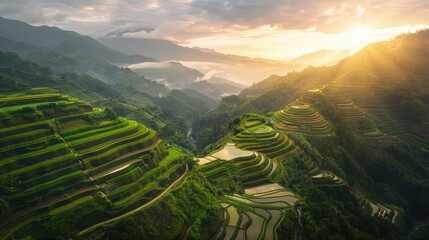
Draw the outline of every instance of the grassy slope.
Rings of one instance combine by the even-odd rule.
[[[0,131],[1,141],[0,154],[6,156],[0,164],[3,173],[9,173],[0,175],[0,183],[7,189],[12,183],[10,193],[1,192],[0,197],[5,211],[1,213],[3,218],[0,223],[3,229],[0,233],[2,237],[47,237],[72,236],[77,230],[135,209],[144,202],[148,202],[162,192],[167,193],[176,179],[186,174],[185,158],[179,150],[171,146],[167,147],[159,141],[155,132],[133,121],[117,117],[111,109],[96,110],[82,102],[59,94],[54,90],[38,88],[24,92],[2,93],[1,103],[10,106],[2,109],[3,113],[0,117],[0,122],[7,124]],[[82,104],[83,108],[72,108],[70,112],[65,109],[59,111],[58,101],[73,104]],[[94,165],[107,173],[95,183],[91,177]],[[17,85],[12,81],[4,82],[8,84],[5,89],[15,90]],[[118,164],[131,162],[126,168],[117,169]],[[37,109],[37,115],[29,115],[27,109]],[[35,102],[29,105],[28,101]]]

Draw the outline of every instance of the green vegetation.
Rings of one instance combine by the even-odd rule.
[[[58,89],[60,93],[81,99],[96,107],[104,108],[111,107],[121,116],[137,121],[157,131],[160,137],[173,143],[190,152],[194,151],[194,147],[191,141],[186,137],[190,126],[190,122],[197,116],[211,109],[202,99],[177,91],[170,94],[164,86],[148,80],[127,69],[123,69],[105,63],[101,64],[86,64],[84,69],[80,69],[76,72],[85,73],[90,73],[91,75],[75,73],[77,69],[66,69],[53,67],[60,72],[55,72],[50,69],[22,59],[13,53],[6,53],[0,52],[0,82],[2,86],[0,92],[4,92],[23,95],[25,91],[38,89],[39,93],[52,94],[39,87],[43,86]],[[38,121],[41,111],[32,109],[23,109],[30,111],[25,113],[23,117],[30,117]],[[11,117],[0,110],[0,124],[9,124],[7,120]],[[58,116],[60,109],[54,114],[50,108],[43,111],[49,120],[53,115]],[[67,105],[62,107],[66,111],[73,110],[73,105]],[[11,121],[20,122],[22,117],[13,117]],[[161,91],[164,98],[158,98]],[[76,106],[83,110],[79,102]],[[40,52],[42,58],[53,56],[45,56]],[[88,68],[95,68],[88,72]],[[62,71],[72,71],[72,73]]]
[[[261,185],[256,188],[250,188],[245,190],[246,194],[244,196],[236,195],[222,197],[222,206],[225,212],[224,222],[218,231],[217,235],[224,239],[238,238],[255,239],[277,239],[277,229],[285,215],[286,212],[290,211],[295,203],[298,199],[293,194],[277,184]],[[274,189],[276,190],[265,190],[263,189]],[[292,235],[288,237],[294,237]]]
[[[309,105],[301,103],[296,103],[294,102],[279,112],[274,113],[272,118],[276,123],[276,128],[281,131],[290,132],[298,132],[302,134],[308,135],[325,136],[331,136],[333,133],[331,124],[322,117],[319,113],[314,111]]]
[[[145,81],[134,89],[132,84],[109,86],[87,75],[58,73],[21,60],[12,54],[0,54],[0,140],[0,239],[7,239],[253,239],[423,239],[427,239],[429,190],[429,125],[428,104],[429,80],[427,43],[428,31],[411,35],[403,35],[391,41],[371,45],[333,67],[310,68],[283,76],[273,76],[245,90],[241,94],[223,98],[221,107],[201,117],[193,123],[192,136],[196,139],[199,152],[206,152],[204,157],[194,158],[171,145],[164,137],[193,151],[192,143],[185,136],[191,123],[205,108],[204,101],[189,97],[179,91],[171,91],[169,96],[158,97],[154,89],[149,93],[142,92]],[[31,88],[27,86],[50,86],[57,85],[60,91],[44,88]],[[84,98],[98,108],[61,93]],[[126,69],[114,71],[122,76],[133,76]],[[161,130],[158,135],[151,127]],[[147,128],[138,122],[147,122]]]
[[[84,236],[85,239],[131,239],[135,238],[142,239],[172,239],[176,238],[199,239],[208,239],[215,234],[221,222],[220,206],[216,190],[211,185],[204,177],[195,172],[191,172],[183,181],[180,185],[168,194],[146,208],[128,217],[111,224],[107,224]]]
[[[286,190],[278,184],[272,183],[272,180],[280,179],[283,173],[282,162],[288,158],[299,153],[300,149],[284,135],[277,132],[273,128],[263,124],[264,120],[257,116],[248,115],[245,119],[237,125],[235,135],[226,140],[234,143],[221,144],[220,150],[214,151],[208,156],[199,161],[201,165],[195,167],[209,179],[211,183],[220,189],[219,193],[228,194],[221,198],[224,215],[224,222],[217,231],[216,238],[225,239],[237,238],[256,239],[260,238],[277,239],[277,228],[285,222],[294,221],[295,215],[292,206],[299,200],[293,193]],[[294,233],[288,232],[288,238],[294,237]],[[241,150],[237,148],[246,149],[246,151]]]
[[[97,110],[85,103],[60,94],[56,90],[38,88],[19,92],[2,93],[1,98],[4,127],[0,131],[0,153],[2,157],[0,164],[1,198],[1,238],[42,237],[59,238],[73,236],[78,230],[89,227],[103,221],[128,212],[153,199],[183,174],[187,168],[188,157],[172,146],[161,142],[154,131],[133,121],[118,117],[112,109]]]

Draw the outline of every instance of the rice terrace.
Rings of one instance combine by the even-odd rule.
[[[284,240],[429,240],[429,33],[428,2],[423,0],[407,1],[229,1],[225,0],[75,1],[0,1],[0,240],[183,240]]]

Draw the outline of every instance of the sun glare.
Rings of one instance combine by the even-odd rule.
[[[368,38],[371,34],[371,29],[364,27],[357,27],[353,28],[347,32],[345,34],[349,37],[353,38],[354,39],[359,39]]]
[[[370,29],[362,27],[357,27],[352,29],[346,33],[347,35],[353,38],[362,38],[367,37],[370,33],[371,32]]]

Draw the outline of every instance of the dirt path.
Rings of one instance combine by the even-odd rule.
[[[295,230],[295,240],[305,240],[305,237],[303,227],[301,220],[301,212],[299,208],[297,208],[296,211],[298,219],[298,225]]]
[[[186,169],[185,172],[166,189],[159,195],[150,201],[143,205],[131,211],[119,216],[105,221],[97,224],[85,229],[82,231],[78,233],[78,235],[82,235],[91,231],[102,225],[116,221],[131,215],[147,207],[169,192],[171,188],[172,188],[179,182],[183,179],[188,171],[188,165],[186,165]]]

